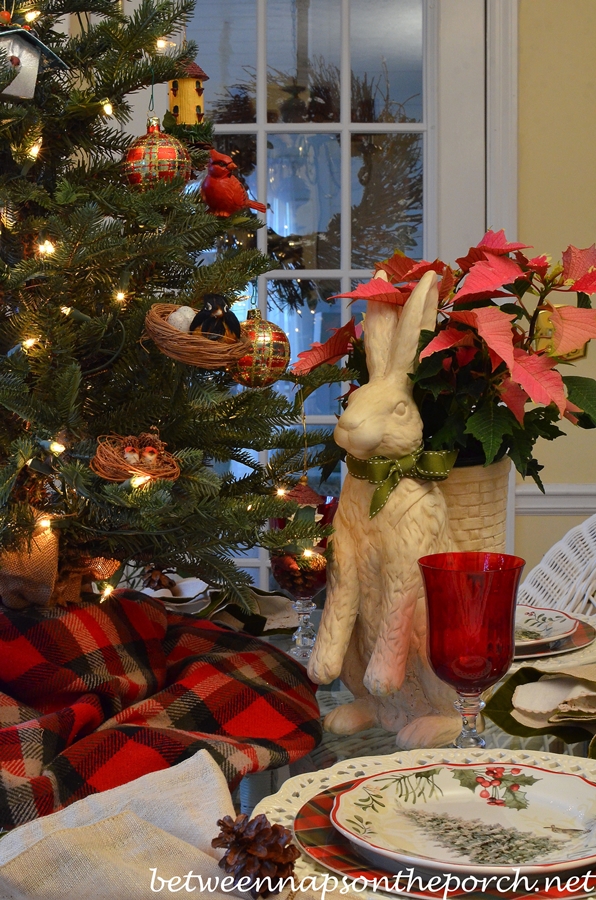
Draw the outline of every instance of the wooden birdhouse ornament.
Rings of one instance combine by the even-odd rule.
[[[41,41],[34,34],[17,25],[0,28],[0,47],[4,52],[12,66],[18,71],[11,83],[0,93],[3,97],[20,100],[29,100],[33,98],[39,70],[40,63],[44,62],[48,65],[66,69],[66,64]]]
[[[175,118],[178,125],[195,125],[203,120],[204,111],[203,88],[203,82],[209,78],[199,65],[193,62],[187,67],[186,74],[182,77],[169,82],[169,110]]]

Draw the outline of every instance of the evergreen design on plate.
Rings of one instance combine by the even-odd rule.
[[[348,819],[346,820],[352,827],[355,833],[361,836],[368,835],[373,835],[377,833],[372,827],[372,823],[369,819],[365,821],[361,816],[355,814],[353,819]]]
[[[374,814],[386,806],[384,792],[393,786],[395,790],[395,796],[398,801],[415,804],[419,798],[425,802],[434,796],[442,795],[442,791],[436,783],[435,778],[441,771],[440,767],[422,771],[418,771],[401,775],[389,775],[375,779],[375,785],[386,782],[375,790],[363,785],[362,789],[366,796],[355,801],[355,806],[364,811],[371,810]]]
[[[549,637],[552,633],[553,626],[561,617],[552,617],[543,612],[526,611],[523,620],[515,630],[515,641],[530,640],[535,640]]]
[[[489,806],[504,806],[508,808],[520,810],[528,808],[528,801],[527,794],[519,789],[523,787],[529,787],[541,780],[529,775],[524,775],[520,767],[513,767],[507,772],[503,766],[496,766],[479,769],[460,769],[452,772],[454,778],[459,781],[462,786],[469,789],[474,793],[480,787],[479,797],[486,801]]]
[[[485,865],[489,860],[491,865],[518,865],[537,862],[560,848],[561,842],[549,837],[540,837],[513,827],[506,827],[497,823],[489,825],[477,819],[467,820],[446,814],[432,813],[420,809],[415,810],[401,810],[411,823],[423,831],[428,839],[472,863]]]

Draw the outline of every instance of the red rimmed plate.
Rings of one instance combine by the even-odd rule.
[[[411,897],[420,900],[435,900],[443,895],[444,887],[432,882],[429,890],[430,879],[438,877],[436,872],[426,872],[421,869],[407,869],[396,887],[396,876],[382,867],[382,859],[378,866],[359,858],[349,841],[333,827],[330,816],[336,797],[366,780],[362,778],[349,781],[321,791],[302,806],[296,816],[294,823],[294,831],[296,842],[305,855],[337,876],[340,884],[358,881],[358,892],[366,884],[368,888],[397,896]],[[586,868],[572,872],[568,872],[560,878],[561,890],[554,886],[547,892],[544,888],[544,882],[531,876],[524,882],[517,882],[525,887],[522,891],[498,890],[494,879],[483,885],[482,877],[476,879],[477,885],[472,884],[475,876],[459,877],[452,875],[448,893],[449,898],[476,900],[556,900],[573,897],[577,900],[590,896],[595,896],[593,890],[596,886],[596,872],[587,885],[591,893],[578,892],[587,873]],[[578,878],[569,891],[564,889],[567,879]],[[511,886],[511,882],[501,882],[501,887]]]

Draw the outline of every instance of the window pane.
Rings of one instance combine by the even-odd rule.
[[[338,268],[340,258],[340,152],[339,135],[268,134],[268,203],[269,251],[281,268]]]
[[[339,328],[341,323],[341,310],[340,301],[327,302],[326,298],[341,291],[339,280],[304,280],[288,281],[279,279],[268,282],[268,299],[269,317],[283,328],[290,341],[292,362],[297,361],[299,352],[309,349],[313,342],[323,343],[331,336],[333,328]],[[324,385],[319,388],[306,400],[305,407],[306,414],[331,415],[339,411],[339,404],[337,399],[341,393],[341,385]],[[278,382],[275,389],[293,400],[295,394],[295,385],[283,382]]]
[[[352,199],[352,268],[373,268],[374,263],[393,254],[396,248],[415,258],[422,257],[422,217],[423,181],[422,174],[423,140],[419,133],[399,134],[352,135],[352,174],[351,181]]]
[[[267,118],[269,122],[339,121],[340,111],[339,95],[340,85],[340,0],[267,0],[268,105]]]
[[[422,0],[351,0],[350,13],[352,88],[352,122],[387,122],[422,121],[423,51],[423,17]]]
[[[255,107],[256,39],[256,0],[220,0],[216,3],[198,0],[194,17],[188,27],[187,32],[188,39],[196,41],[200,47],[197,61],[210,79],[204,83],[205,110],[206,116],[216,122],[229,123],[244,123],[256,121]]]

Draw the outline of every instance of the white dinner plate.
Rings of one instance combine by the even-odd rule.
[[[370,776],[336,798],[331,815],[333,826],[347,838],[358,853],[378,865],[383,858],[385,868],[393,874],[409,866],[439,873],[449,871],[458,874],[505,875],[518,866],[521,874],[544,875],[572,870],[596,863],[596,784],[581,776],[523,764],[477,763],[467,764],[440,763],[390,771]]]

